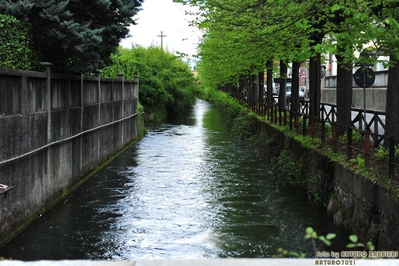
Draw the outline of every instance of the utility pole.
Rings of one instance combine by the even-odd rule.
[[[161,31],[161,34],[156,36],[161,37],[161,48],[163,51],[163,37],[165,37],[167,36],[163,34],[163,31]]]

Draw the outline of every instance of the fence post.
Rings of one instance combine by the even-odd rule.
[[[315,132],[315,123],[314,119],[315,121],[314,117],[310,117],[309,120],[310,118],[311,133],[311,138],[314,138]]]
[[[393,178],[394,176],[394,168],[395,150],[395,140],[393,136],[392,135],[389,139],[389,178]]]
[[[292,130],[292,121],[293,113],[290,109],[289,114],[289,129]]]
[[[284,123],[284,126],[288,125],[287,124],[287,110],[282,111],[284,112],[284,121],[283,119]]]
[[[98,80],[97,81],[97,85],[98,103],[98,125],[101,125],[101,72],[102,71],[99,70],[95,71],[95,76],[96,76]]]
[[[352,157],[352,128],[349,126],[348,125],[347,132],[347,160],[350,160]]]
[[[47,108],[47,144],[51,143],[53,138],[51,137],[53,136],[52,131],[52,106],[51,85],[51,67],[53,64],[49,62],[41,62],[41,66],[45,66],[46,70],[46,84],[47,104],[46,102]],[[52,170],[52,158],[53,150],[52,148],[48,148],[46,152],[47,156],[46,161],[47,159],[47,177],[51,176]]]
[[[379,124],[378,115],[375,110],[374,112],[373,110],[374,129],[374,133],[373,131],[374,136],[376,136],[376,140],[378,140],[378,136],[379,132],[378,127],[379,129],[378,124]]]
[[[369,128],[368,127],[365,131],[365,147],[364,154],[365,162],[365,166],[368,167],[370,163],[370,134],[371,132]]]
[[[295,116],[295,124],[296,132],[299,133],[299,129],[300,125],[299,120],[300,116],[301,115],[297,114]],[[305,115],[304,113],[303,115]]]
[[[47,143],[51,143],[52,139],[51,128],[52,130],[51,119],[51,112],[52,106],[51,99],[52,101],[51,92],[51,67],[53,64],[49,62],[41,62],[41,65],[46,67],[46,85],[47,101],[46,106],[47,104],[47,120],[48,118],[47,125]]]
[[[325,121],[323,120],[321,120],[321,144],[324,145],[325,143],[325,136],[326,132],[325,127]]]
[[[306,134],[306,122],[307,116],[303,115],[303,132],[302,133],[304,137]]]
[[[332,149],[334,153],[336,153],[337,147],[337,126],[334,122],[332,125]]]
[[[139,94],[139,77],[140,76],[136,75],[134,77],[134,88],[133,97],[138,98]]]
[[[117,78],[121,80],[121,84],[122,92],[121,90],[122,104],[122,113],[121,117],[124,117],[124,112],[125,112],[124,108],[125,92],[125,83],[124,74],[117,74]]]
[[[121,106],[121,119],[125,117],[125,85],[124,74],[117,74],[118,79],[122,80],[121,81],[121,95],[122,99]],[[122,123],[120,125],[121,129],[120,140],[121,138],[121,143],[124,143],[124,123]]]

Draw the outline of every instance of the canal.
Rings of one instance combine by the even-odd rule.
[[[182,118],[159,125],[148,126],[148,135],[130,148],[0,249],[0,257],[24,260],[90,259],[95,260],[123,260],[195,258],[255,258],[270,257],[276,254],[279,247],[304,252],[313,257],[311,242],[304,239],[305,228],[311,226],[321,234],[334,233],[345,237],[345,232],[335,227],[323,208],[309,203],[305,193],[287,185],[276,189],[274,176],[266,162],[244,144],[233,138],[224,126],[223,120],[218,110],[205,101],[197,101],[193,111]],[[339,236],[331,250],[344,250],[344,241]]]

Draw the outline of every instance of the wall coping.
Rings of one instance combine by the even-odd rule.
[[[345,265],[368,266],[398,266],[399,260],[395,259],[346,259],[342,258],[336,259],[295,259],[281,258],[279,259],[223,259],[205,260],[207,259],[189,260],[185,259],[179,260],[155,260],[121,261],[102,261],[80,260],[65,260],[53,261],[49,260],[35,261],[0,261],[0,266],[25,266],[29,265],[36,266],[115,266],[265,266],[263,265],[272,266],[290,265],[299,266],[324,265]]]

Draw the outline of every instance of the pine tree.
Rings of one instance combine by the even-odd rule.
[[[71,73],[90,72],[110,64],[110,54],[115,51],[119,44],[120,40],[128,35],[128,26],[135,23],[133,17],[138,12],[143,0],[87,0],[83,1],[73,0],[24,0],[20,1],[4,0],[0,2],[0,13],[12,15],[18,19],[28,22],[32,25],[33,48],[37,53],[41,61],[54,63],[54,71],[62,73]]]

